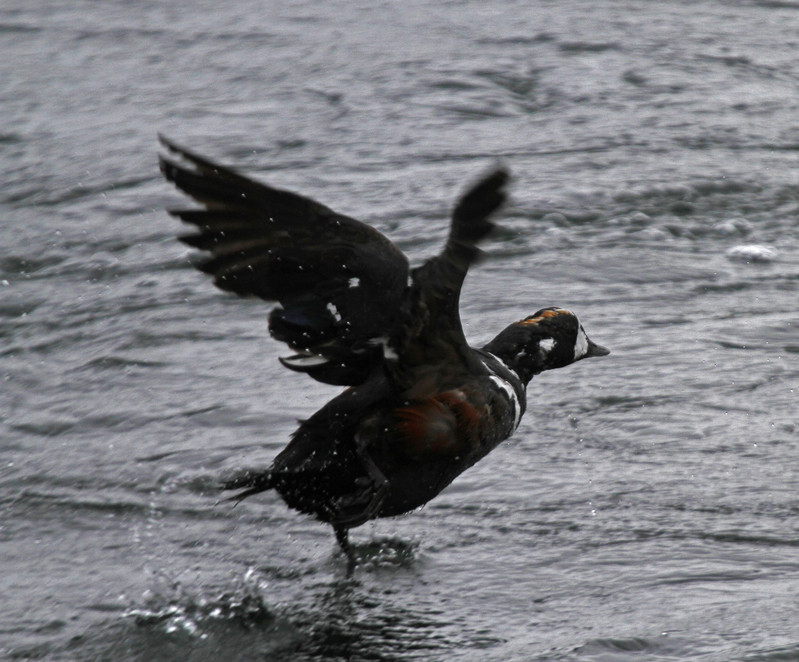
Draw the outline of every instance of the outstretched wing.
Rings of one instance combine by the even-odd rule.
[[[384,355],[381,339],[391,334],[398,321],[408,282],[409,267],[407,257],[388,238],[370,226],[338,213],[308,198],[265,185],[212,162],[159,135],[162,145],[180,157],[180,161],[160,155],[159,162],[163,175],[204,207],[200,209],[173,210],[169,212],[196,227],[198,232],[180,237],[183,242],[211,254],[196,265],[200,270],[213,276],[215,284],[223,290],[280,303],[269,315],[270,332],[298,353],[281,361],[284,365],[326,383],[355,385],[364,381]]]
[[[392,346],[401,359],[393,365],[395,382],[400,386],[411,390],[412,394],[421,396],[426,384],[433,381],[427,374],[436,375],[435,383],[457,387],[466,371],[473,373],[479,363],[464,336],[459,313],[459,299],[462,285],[469,268],[481,255],[478,245],[495,227],[490,217],[503,205],[507,197],[506,187],[510,177],[505,168],[497,168],[482,178],[462,195],[454,209],[449,236],[444,251],[412,271],[412,285],[403,307],[403,322],[395,328],[398,334],[392,341]]]

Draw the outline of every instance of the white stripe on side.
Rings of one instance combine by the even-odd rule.
[[[491,373],[490,378],[497,386],[501,390],[505,392],[513,409],[514,423],[514,431],[517,427],[521,419],[521,407],[514,387],[510,382],[497,375],[487,363],[483,362],[485,366]],[[508,369],[508,371],[518,378],[515,372],[506,366],[504,362],[491,353],[492,357]]]
[[[512,369],[501,359],[495,355],[489,352],[485,352],[488,354],[504,367],[512,374],[519,380],[519,375]],[[488,366],[489,365],[483,364],[493,373],[495,372]]]

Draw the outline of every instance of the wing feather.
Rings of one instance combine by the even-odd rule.
[[[464,337],[459,311],[459,299],[463,283],[469,268],[481,255],[478,244],[496,227],[491,218],[504,204],[507,197],[506,188],[510,178],[505,168],[497,168],[480,179],[461,196],[453,211],[449,236],[443,252],[412,271],[412,287],[404,302],[403,316],[407,323],[397,326],[400,336],[392,342],[403,359],[394,369],[393,380],[407,388],[415,388],[433,381],[427,378],[427,373],[437,373],[437,384],[454,387],[463,381],[463,373],[483,370]]]
[[[160,168],[165,177],[204,208],[171,210],[171,214],[196,227],[196,232],[179,237],[186,244],[206,252],[207,257],[197,262],[198,269],[212,276],[217,287],[244,296],[253,296],[281,304],[270,314],[271,333],[297,350],[324,358],[330,364],[309,362],[285,362],[290,368],[307,373],[321,382],[353,385],[363,382],[382,359],[382,350],[376,339],[394,333],[407,287],[409,268],[407,258],[389,239],[370,226],[338,213],[309,198],[263,184],[199,155],[160,135],[161,143],[178,158],[159,156]]]

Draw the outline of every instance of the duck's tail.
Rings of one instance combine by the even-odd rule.
[[[252,469],[246,469],[220,482],[220,489],[224,491],[233,490],[244,490],[222,501],[233,501],[237,503],[250,496],[273,489],[278,489],[285,498],[284,490],[288,489],[293,492],[299,491],[301,493],[308,490],[308,486],[319,480],[320,476],[319,471],[306,470]]]
[[[247,470],[227,479],[222,481],[220,486],[222,490],[244,490],[237,494],[223,500],[227,501],[232,501],[239,502],[247,497],[272,489],[276,486],[277,478],[272,470]]]

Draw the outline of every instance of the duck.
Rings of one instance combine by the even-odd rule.
[[[496,166],[467,188],[454,205],[444,249],[415,268],[393,241],[368,224],[338,213],[308,197],[268,185],[208,159],[159,134],[163,149],[158,161],[163,176],[198,205],[168,211],[195,230],[178,238],[204,256],[194,264],[223,291],[275,303],[268,316],[269,333],[293,352],[278,360],[288,369],[345,389],[302,423],[269,467],[242,470],[220,482],[220,489],[238,492],[230,498],[237,501],[274,489],[288,507],[332,526],[338,544],[352,565],[357,562],[348,531],[373,519],[397,516],[414,511],[436,497],[459,476],[515,432],[525,411],[528,384],[538,374],[611,352],[590,339],[574,312],[552,305],[512,323],[482,348],[468,345],[459,314],[460,293],[467,271],[483,255],[479,245],[497,226],[492,219],[506,202],[510,175],[504,166]]]

